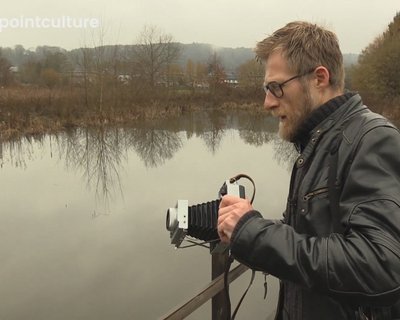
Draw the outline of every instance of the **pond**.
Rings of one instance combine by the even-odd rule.
[[[185,199],[194,204],[216,199],[219,188],[225,180],[239,173],[246,173],[255,180],[257,191],[254,204],[266,217],[280,218],[285,206],[289,182],[289,171],[294,154],[291,145],[280,142],[276,133],[278,124],[265,114],[217,113],[210,114],[197,112],[174,120],[143,122],[131,127],[117,128],[78,129],[63,133],[3,143],[0,150],[1,177],[0,226],[0,250],[1,254],[0,279],[0,319],[60,320],[83,319],[157,319],[204,288],[211,280],[211,257],[207,248],[199,247],[175,250],[165,226],[166,209],[175,206],[177,199]],[[277,280],[268,276],[269,294],[264,301],[264,275],[257,273],[255,280],[239,311],[237,318],[268,319],[275,310],[277,297]],[[251,280],[248,271],[230,286],[233,308]],[[187,319],[211,319],[211,306],[208,302]],[[243,180],[248,197],[252,192],[252,185]]]

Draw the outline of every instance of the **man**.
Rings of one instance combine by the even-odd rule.
[[[230,244],[233,257],[253,269],[269,273],[281,279],[281,288],[276,319],[306,320],[375,319],[400,319],[399,299],[400,293],[400,132],[384,118],[371,112],[362,102],[360,96],[354,93],[344,93],[344,76],[342,56],[335,34],[319,26],[305,22],[291,22],[256,45],[256,54],[265,64],[265,108],[279,119],[279,133],[281,137],[294,143],[300,154],[293,168],[286,210],[282,221],[266,220],[252,206],[248,200],[228,195],[223,197],[219,208],[218,232],[222,241]]]

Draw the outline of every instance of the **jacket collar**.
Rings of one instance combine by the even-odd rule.
[[[350,119],[355,113],[360,112],[368,108],[363,105],[361,98],[358,94],[354,94],[342,105],[340,106],[313,129],[309,133],[309,138],[306,144],[299,149],[297,149],[300,154],[296,161],[296,167],[299,168],[305,165],[308,160],[313,153],[316,146],[323,137],[325,133],[331,130],[337,130],[339,134],[339,132],[344,129],[342,127],[344,119]]]
[[[317,108],[312,112],[298,129],[296,135],[292,141],[299,152],[301,152],[309,142],[311,135],[314,129],[319,125],[326,119],[353,97],[358,94],[352,92],[348,92],[344,94],[331,99],[324,104]]]

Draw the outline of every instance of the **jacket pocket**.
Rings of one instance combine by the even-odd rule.
[[[323,187],[310,192],[303,196],[303,201],[308,201],[317,196],[322,195],[326,193],[328,193],[328,187]]]
[[[313,190],[300,197],[298,204],[297,226],[299,227],[299,231],[308,233],[314,235],[324,235],[330,230],[329,221],[330,221],[329,210],[328,187],[322,187]]]

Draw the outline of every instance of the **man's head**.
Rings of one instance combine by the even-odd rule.
[[[338,39],[334,33],[315,24],[300,21],[291,22],[282,28],[277,30],[270,36],[258,43],[256,49],[256,55],[262,60],[267,61],[269,56],[276,51],[280,51],[287,61],[290,70],[296,74],[302,74],[314,69],[318,66],[322,66],[326,67],[330,75],[330,84],[334,89],[343,90],[344,86],[344,79],[343,58],[339,46]]]
[[[343,60],[336,35],[332,32],[307,22],[291,22],[259,43],[256,48],[256,55],[262,60],[266,62],[265,86],[266,92],[265,107],[280,119],[280,134],[282,138],[293,142],[298,128],[309,114],[313,110],[330,99],[342,93],[344,86],[344,77]]]

